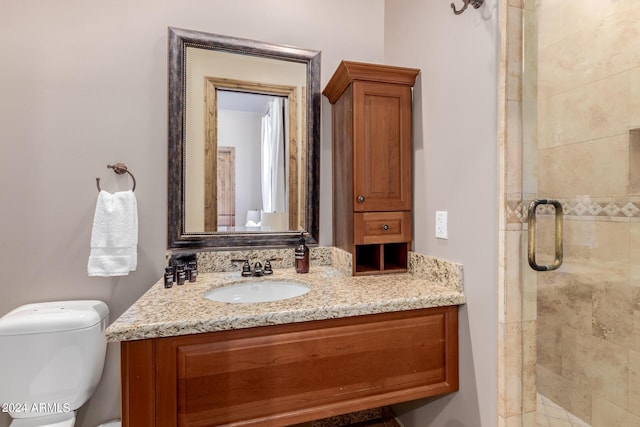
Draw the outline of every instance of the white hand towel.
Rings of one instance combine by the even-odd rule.
[[[136,197],[132,191],[124,191],[111,194],[103,190],[99,192],[94,218],[91,240],[91,251],[88,262],[88,276],[123,276],[136,269],[137,265],[138,222]]]

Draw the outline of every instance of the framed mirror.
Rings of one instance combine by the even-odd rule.
[[[168,249],[186,249],[294,246],[302,231],[311,245],[317,243],[319,230],[320,60],[320,52],[245,39],[170,27],[168,61],[169,86],[168,133]]]

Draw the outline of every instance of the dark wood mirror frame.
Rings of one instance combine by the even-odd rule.
[[[305,235],[308,244],[317,244],[319,236],[319,184],[320,160],[320,52],[316,51],[190,30],[169,27],[168,46],[168,207],[168,234],[167,243],[168,249],[195,250],[199,249],[294,246],[299,239],[300,231],[247,233],[186,233],[184,225],[185,198],[184,177],[185,149],[185,97],[186,81],[185,77],[186,49],[190,47],[303,63],[307,65],[306,146],[306,190]]]

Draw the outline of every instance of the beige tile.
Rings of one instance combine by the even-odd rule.
[[[504,426],[507,427],[526,427],[528,426],[523,426],[522,419],[522,415],[514,415],[503,419],[505,420],[504,421]]]
[[[505,373],[505,392],[504,396],[507,421],[514,415],[522,415],[522,403],[523,399],[522,388],[522,375],[523,371],[522,348],[522,327],[520,323],[508,323],[505,328],[505,363],[504,367]]]
[[[563,106],[566,95],[552,95],[549,90],[544,90],[544,87],[539,86],[537,103],[538,107],[537,128],[537,132],[538,138],[537,145],[539,149],[554,147],[562,145],[564,140],[563,133],[564,110]],[[543,74],[543,69],[540,69],[539,74]],[[541,86],[543,82],[539,82]]]
[[[593,31],[600,27],[605,17],[614,13],[615,8],[610,6],[612,2],[605,2],[597,0],[589,0],[578,2],[562,2],[566,4],[562,11],[563,15],[562,18],[565,37],[576,32],[582,32]]]
[[[527,412],[522,415],[522,421],[523,427],[535,427],[536,425],[536,412],[534,409],[533,411]]]
[[[507,100],[521,100],[522,98],[522,15],[522,8],[509,6],[507,11],[508,15],[508,22],[509,30],[507,36],[507,61],[506,65],[507,69]]]
[[[622,73],[576,88],[562,97],[564,113],[563,128],[563,143],[581,142],[624,134],[628,131],[628,121],[630,78],[629,73]]]
[[[565,217],[564,222],[564,262],[560,269],[550,274],[538,275],[539,285],[541,280],[552,284],[554,279],[564,283],[573,282],[590,289],[595,287],[629,285],[629,269],[630,255],[629,251],[631,222],[622,221],[609,221],[572,219]],[[554,253],[554,219],[549,215],[538,215],[538,251],[540,263],[549,261]],[[555,274],[560,274],[556,279]]]
[[[592,397],[591,391],[580,387],[572,387],[570,395],[571,404],[569,405],[569,409],[572,414],[587,423],[591,421]]]
[[[506,281],[504,295],[504,301],[505,318],[507,323],[522,322],[522,313],[523,297],[521,277],[521,263],[524,255],[521,251],[522,232],[518,231],[511,231],[506,233],[505,239],[506,247],[505,255],[506,259],[506,270],[505,275]]]
[[[591,27],[592,43],[590,50],[592,57],[591,65],[596,78],[600,78],[623,72],[640,65],[640,32],[637,24],[640,19],[639,8],[634,8],[620,8],[614,9],[608,6],[607,9],[613,13],[602,14]],[[603,4],[609,2],[597,2]]]
[[[575,416],[587,422],[591,419],[591,392],[563,377],[545,369],[544,367],[538,366],[537,368],[538,388],[541,398],[545,403],[545,411],[548,406],[557,408],[561,408],[563,412],[569,411]],[[566,417],[570,418],[571,413]]]
[[[629,73],[630,85],[629,100],[629,111],[628,124],[630,129],[640,129],[640,66],[632,69]]]
[[[561,42],[563,37],[563,22],[564,10],[566,7],[566,1],[543,1],[545,2],[536,1],[539,24],[539,34],[540,36],[539,43],[541,47],[546,47],[555,43]],[[529,1],[533,4],[533,0]]]
[[[549,418],[549,426],[552,427],[572,427],[572,425],[569,420],[561,420],[553,418]]]
[[[581,283],[593,286],[600,286],[625,285],[629,283],[629,238],[630,223],[626,222],[588,221],[575,221],[565,220],[564,225],[564,257],[565,263],[561,269],[567,273],[580,276]]]
[[[538,150],[539,193],[556,198],[565,198],[586,195],[593,197],[605,197],[626,196],[628,185],[628,136],[626,134],[617,136],[557,147]]]
[[[554,300],[546,298],[545,294],[540,294],[539,308],[541,308],[537,322],[538,327],[537,338],[537,364],[561,376],[562,368],[561,337],[561,327],[557,323],[560,317],[557,313],[551,311],[556,309]]]
[[[583,335],[570,328],[564,327],[562,337],[562,375],[573,383],[593,391],[592,393],[606,396],[610,401],[626,408],[628,396],[628,352],[622,347],[590,335]]]
[[[585,334],[592,334],[592,298],[594,285],[586,282],[583,276],[556,271],[538,275],[538,318],[538,339],[540,349],[553,345],[559,357],[560,349],[556,346],[561,339],[562,327],[570,327]],[[545,357],[540,355],[541,351],[539,351],[539,358],[544,361]],[[560,360],[556,360],[556,364],[560,365]],[[545,345],[544,341],[549,341]]]
[[[537,412],[536,415],[536,424],[534,424],[538,427],[549,427],[549,421],[545,415],[543,413]]]
[[[516,193],[521,191],[522,187],[522,148],[521,105],[520,101],[507,101],[507,122],[506,149],[506,189],[507,193]]]
[[[522,409],[525,414],[530,413],[535,413],[536,407],[536,396],[537,392],[536,387],[536,321],[525,321],[522,325],[522,340],[523,344],[522,359],[522,397]]]
[[[522,317],[523,321],[535,321],[537,318],[537,274],[539,274],[529,267],[528,262],[525,256],[527,243],[526,238],[522,239],[523,245],[521,252],[523,256],[521,260],[521,277],[523,290],[522,313]]]
[[[636,427],[640,425],[640,417],[635,415],[621,407],[602,397],[598,396],[594,396],[593,404],[592,425],[594,427]]]
[[[539,364],[536,366],[537,386],[538,392],[559,405],[563,407],[571,407],[571,400],[570,391],[572,386],[570,381],[563,377],[559,374],[550,370]]]
[[[640,195],[640,129],[633,129],[629,131],[629,148],[628,165],[629,171],[628,194],[632,196],[635,195]],[[638,113],[638,120],[640,120],[640,110]],[[638,83],[640,86],[640,79]]]
[[[629,247],[629,251],[630,285],[636,287],[640,287],[640,223],[635,222],[629,224],[629,236],[630,240]]]
[[[541,70],[542,82],[556,94],[598,81],[638,66],[640,37],[638,37],[638,7],[622,7],[623,1],[614,2],[594,1],[572,2],[544,1],[540,8],[540,40],[542,63]]]
[[[573,33],[561,39],[550,44],[544,44],[546,36],[543,32],[544,23],[539,21],[539,39],[541,40],[539,54],[539,83],[546,93],[557,95],[580,87],[595,81],[588,44],[590,39],[588,32],[581,32]]]
[[[537,37],[537,21],[535,12],[525,9],[523,23],[525,33],[524,37],[525,43],[523,48],[524,52],[522,83],[522,124],[521,128],[522,138],[522,187],[522,192],[537,192],[537,168],[536,155],[538,135],[538,124],[537,120],[538,110],[538,103],[537,98],[538,86],[537,82],[538,78]]]
[[[624,286],[625,287],[607,287],[593,291],[593,336],[617,344],[625,348],[640,351],[640,330],[638,329],[640,317],[640,288]]]
[[[633,351],[629,351],[629,400],[628,407],[630,412],[637,416],[640,416],[640,352]]]
[[[522,8],[523,6],[523,0],[508,0],[508,5],[511,6],[519,8]]]
[[[506,335],[506,324],[503,322],[498,322],[498,332],[497,336],[498,344],[498,349],[497,353],[498,363],[497,384],[498,391],[497,402],[497,406],[498,416],[504,419],[506,418],[506,409],[507,393],[508,393],[506,380],[507,374],[507,368],[506,357],[507,351],[506,344],[507,346]],[[518,351],[518,349],[513,349],[512,351]]]

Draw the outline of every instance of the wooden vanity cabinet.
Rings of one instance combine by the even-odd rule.
[[[232,425],[255,426],[283,426],[450,392],[458,390],[458,345],[457,306],[451,306],[344,318],[171,337],[121,342],[123,427],[227,426]]]
[[[353,275],[407,271],[407,252],[411,249],[412,212],[412,88],[419,70],[399,67],[343,61],[339,66],[323,92],[332,105],[333,151],[333,182],[334,204],[333,215],[334,245],[353,254]]]

